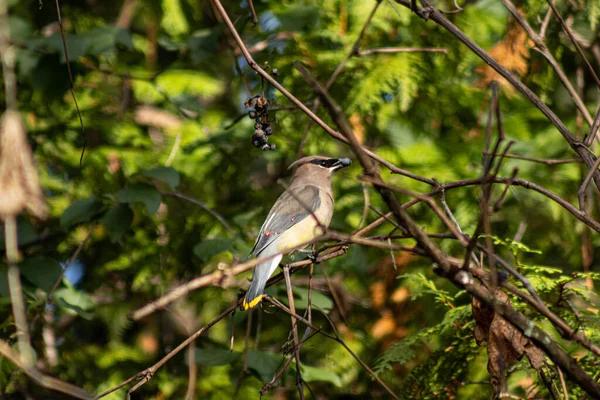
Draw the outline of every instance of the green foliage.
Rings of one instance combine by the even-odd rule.
[[[50,211],[45,222],[22,214],[18,220],[19,264],[33,347],[45,372],[100,394],[153,364],[233,303],[252,272],[217,287],[201,287],[140,321],[131,320],[132,312],[195,277],[246,260],[260,226],[291,173],[287,169],[304,141],[303,154],[353,155],[347,146],[331,139],[313,123],[305,136],[306,115],[289,107],[291,103],[253,72],[232,44],[231,35],[209,4],[186,0],[135,1],[130,20],[123,1],[60,2],[75,93],[87,136],[86,153],[79,167],[83,141],[55,11],[48,3],[7,1],[18,80],[18,101]],[[382,2],[360,42],[360,50],[401,47],[441,47],[448,53],[392,53],[350,57],[329,90],[348,116],[361,143],[395,165],[442,182],[481,177],[489,90],[481,72],[483,62],[445,31],[396,3]],[[314,267],[312,324],[330,333],[332,322],[348,346],[402,398],[491,398],[488,382],[486,351],[474,344],[470,297],[433,273],[429,260],[397,251],[395,265],[388,250],[351,245],[347,254]],[[516,267],[555,312],[599,343],[598,252],[582,255],[583,225],[562,207],[531,190],[512,185],[501,210],[491,216],[495,251]],[[247,2],[222,3],[257,63],[278,69],[277,80],[307,105],[316,96],[292,65],[299,60],[325,84],[359,36],[375,2],[303,0],[299,2],[253,2],[260,22],[253,28]],[[265,305],[252,314],[236,312],[196,339],[196,399],[255,398],[286,359],[280,348],[289,341],[290,317]],[[301,372],[317,398],[386,398],[386,394],[341,345],[317,334],[303,343]],[[573,156],[563,138],[538,110],[517,93],[501,85],[501,108],[506,139],[516,141],[510,152],[538,158],[564,158]],[[487,51],[507,39],[516,27],[499,1],[476,0],[448,18]],[[574,104],[547,62],[527,45],[527,72],[521,78],[581,138],[587,130],[585,122],[580,129]],[[577,164],[545,165],[507,157],[498,174],[505,177],[518,167],[518,176],[543,186],[573,204],[586,171]],[[336,205],[331,227],[349,233],[356,230],[363,214],[365,195],[356,164],[332,179]],[[188,385],[188,355],[182,350],[133,395],[142,398],[185,398]],[[597,64],[592,51],[599,31],[600,3],[596,0],[560,6],[596,69]],[[245,99],[263,91],[273,104],[270,114],[277,151],[263,152],[250,145],[254,122],[246,116]],[[480,219],[480,188],[468,187],[446,191],[446,200],[464,232],[472,235]],[[0,397],[53,398],[57,395],[36,385],[0,357]],[[557,22],[550,20],[545,42],[571,82],[577,82],[579,61]],[[590,373],[597,371],[596,359],[562,338],[521,300],[511,296],[512,304],[544,327]],[[0,336],[16,349],[5,263],[0,265]],[[510,369],[509,393],[526,398],[524,382],[534,385],[539,397],[551,397],[525,361]],[[407,210],[427,233],[444,233],[448,228],[422,202]],[[425,194],[432,187],[380,168],[386,183]],[[296,391],[293,367],[264,398],[294,398]],[[548,8],[546,1],[536,0],[519,5],[536,32]],[[308,305],[307,272],[293,276],[295,307],[303,315]],[[48,326],[56,335],[57,366],[47,359],[44,348]],[[453,257],[464,258],[464,250],[455,240],[434,240]],[[167,193],[176,191],[200,201],[230,224],[233,233],[203,207]],[[370,205],[380,213],[388,209],[373,189],[367,189]],[[287,303],[284,285],[271,286],[268,293]],[[596,93],[587,89],[582,97],[593,115]],[[385,223],[368,235],[389,235],[393,225]],[[87,241],[60,281],[56,282],[83,240]],[[567,378],[571,399],[584,394]],[[594,232],[585,246],[598,248],[600,240]],[[449,11],[455,5],[448,0],[435,5]],[[494,184],[492,199],[496,199],[505,187]],[[333,127],[323,106],[316,113]],[[585,88],[594,86],[584,67]],[[367,224],[379,217],[368,209]],[[123,399],[123,389],[106,398]],[[509,276],[510,283],[524,290],[522,283]],[[48,303],[47,296],[57,282],[58,288]],[[506,64],[510,53],[496,58]],[[593,272],[582,274],[584,262]]]
[[[117,200],[123,203],[142,203],[146,206],[146,211],[151,215],[157,212],[161,202],[161,195],[156,189],[156,188],[150,185],[142,183],[135,183],[119,191],[116,195]]]

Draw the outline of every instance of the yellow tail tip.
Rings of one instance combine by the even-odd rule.
[[[262,294],[252,299],[249,303],[245,297],[243,300],[242,306],[243,310],[247,310],[256,306],[261,302],[264,296],[263,294]]]

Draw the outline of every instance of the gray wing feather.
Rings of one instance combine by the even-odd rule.
[[[271,243],[284,232],[305,218],[311,216],[311,211],[315,212],[321,204],[318,187],[310,185],[299,188],[294,188],[287,190],[281,195],[272,208],[259,233],[251,254],[258,255]]]

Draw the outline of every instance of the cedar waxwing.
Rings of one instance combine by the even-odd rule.
[[[351,160],[347,158],[338,159],[320,156],[310,156],[298,160],[290,165],[289,169],[297,167],[289,186],[278,199],[270,211],[259,233],[251,253],[257,257],[266,257],[279,254],[271,259],[259,264],[255,268],[252,281],[243,301],[243,309],[246,310],[259,304],[262,299],[265,286],[270,276],[276,269],[284,254],[288,253],[295,247],[309,241],[322,234],[321,226],[327,227],[332,219],[334,204],[331,185],[332,176],[334,172],[351,164]]]

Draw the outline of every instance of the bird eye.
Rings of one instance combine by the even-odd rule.
[[[324,167],[328,166],[327,165],[327,162],[325,161],[321,161],[320,165]]]

